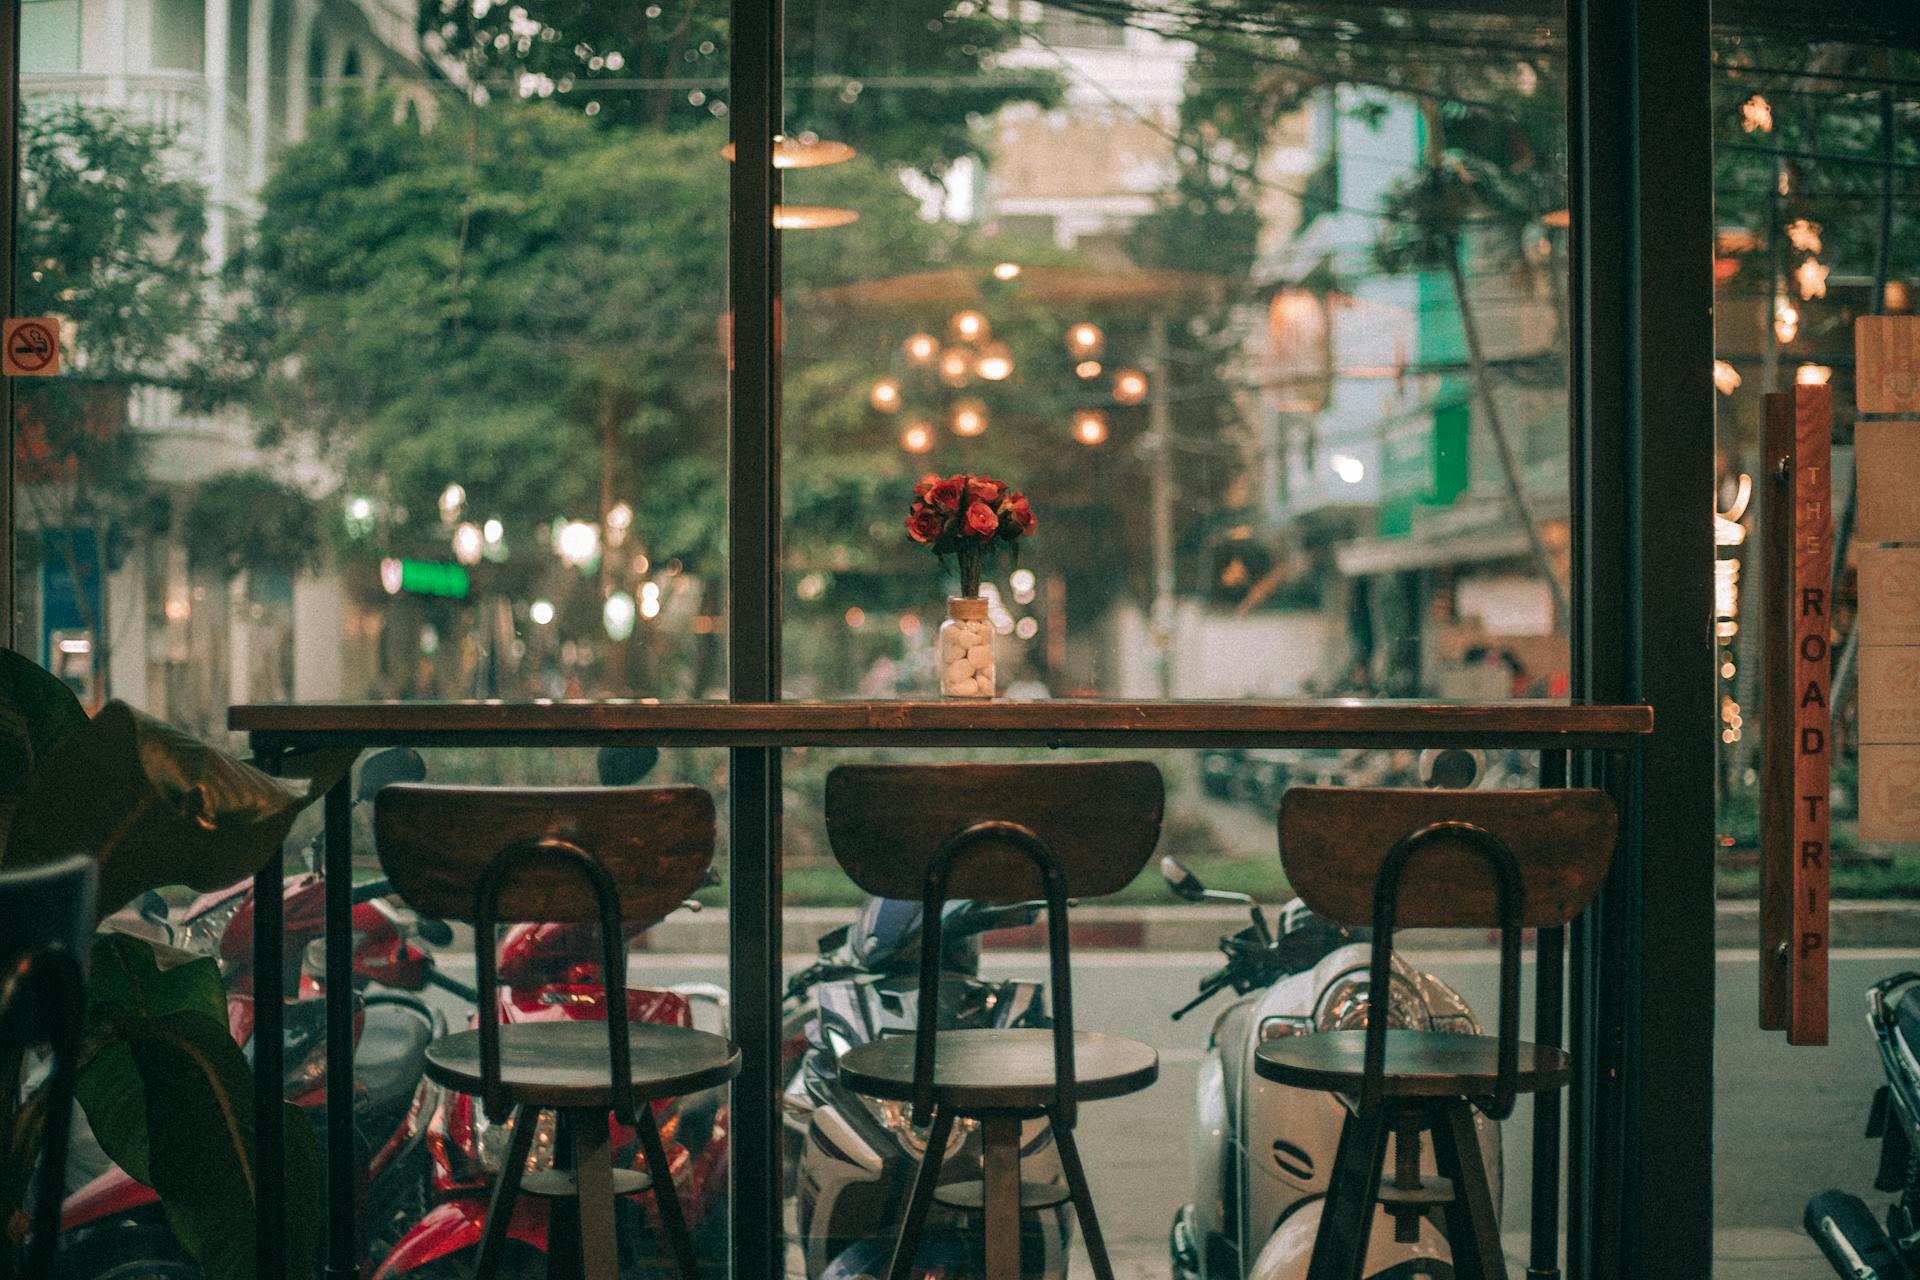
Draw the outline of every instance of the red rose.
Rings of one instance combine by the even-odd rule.
[[[936,540],[942,531],[947,518],[924,503],[916,503],[907,520],[907,529],[910,537],[917,542],[928,544]]]
[[[955,475],[931,485],[925,499],[934,506],[949,513],[958,511],[965,489],[967,477],[963,475]]]
[[[1037,522],[1024,495],[1015,492],[1002,508],[1003,523],[1009,526],[1014,531],[1007,536],[1024,536],[1032,533]]]
[[[968,506],[965,518],[965,533],[984,540],[992,538],[998,530],[999,520],[991,508],[984,502],[975,501]]]
[[[967,486],[967,495],[969,499],[996,506],[1005,496],[1009,488],[1002,482],[986,477],[972,477]]]

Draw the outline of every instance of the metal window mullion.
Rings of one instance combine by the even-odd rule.
[[[1656,714],[1651,740],[1603,770],[1623,808],[1623,843],[1606,887],[1575,935],[1571,1033],[1582,1065],[1570,1103],[1569,1280],[1618,1275],[1697,1275],[1710,1273],[1713,968],[1713,641],[1711,632],[1712,360],[1710,52],[1708,0],[1570,0],[1570,129],[1574,280],[1575,694],[1584,701],[1650,703]]]
[[[0,204],[0,291],[8,318],[15,313],[16,293],[15,270],[19,181],[20,47],[21,1],[10,0],[0,21],[0,153],[6,157],[5,199]],[[19,598],[16,577],[15,434],[17,430],[13,380],[0,378],[0,410],[5,416],[4,449],[0,449],[0,647],[14,647]]]
[[[772,212],[779,199],[779,176],[772,163],[773,138],[781,131],[782,0],[732,0],[729,110],[735,154],[729,192],[728,303],[730,317],[728,569],[729,699],[772,702],[780,696],[779,245]],[[732,1275],[750,1278],[785,1274],[778,1097],[781,931],[780,752],[757,746],[729,751],[729,980],[734,1036],[743,1049],[743,1067],[732,1088]]]

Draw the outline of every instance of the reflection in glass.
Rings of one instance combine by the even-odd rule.
[[[1562,34],[1556,16],[1467,15],[1400,6],[1353,14],[1240,6],[1229,24],[1178,6],[1017,4],[880,11],[824,0],[825,24],[789,31],[787,130],[844,140],[858,155],[835,168],[790,176],[787,197],[858,210],[860,223],[786,243],[784,534],[797,588],[787,600],[783,665],[788,696],[926,695],[938,687],[930,637],[952,583],[909,553],[895,498],[927,471],[1005,476],[1034,498],[1042,522],[1019,567],[1036,575],[1025,618],[1011,620],[1002,669],[1023,668],[1054,694],[1203,697],[1387,694],[1475,699],[1564,695],[1568,687],[1567,248]],[[918,617],[919,628],[868,628],[850,641],[841,616],[852,607]],[[865,392],[895,382],[910,429]],[[938,49],[939,74],[909,72]]]

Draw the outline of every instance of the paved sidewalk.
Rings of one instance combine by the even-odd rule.
[[[1215,950],[1221,937],[1245,925],[1248,918],[1244,909],[1216,905],[1088,906],[1072,910],[1074,949],[1133,949],[1172,952],[1202,952]],[[1832,947],[1920,947],[1920,900],[1841,900],[1832,906]],[[644,949],[673,953],[724,953],[727,948],[727,910],[710,908],[699,912],[679,912],[651,930],[639,944]],[[784,913],[784,944],[789,954],[810,954],[819,936],[852,920],[854,908],[798,907]],[[1732,900],[1718,905],[1715,945],[1719,950],[1758,946],[1758,903]],[[1493,939],[1465,931],[1406,930],[1402,936],[1408,949],[1472,948],[1490,944]],[[1034,949],[1045,945],[1041,926],[986,935],[985,946],[1007,949]]]

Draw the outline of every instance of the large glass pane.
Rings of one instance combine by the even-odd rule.
[[[1719,638],[1720,850],[1723,937],[1743,950],[1722,953],[1716,1063],[1716,1243],[1724,1267],[1753,1276],[1824,1274],[1826,1266],[1801,1227],[1807,1201],[1831,1187],[1862,1196],[1880,1219],[1890,1198],[1874,1190],[1877,1169],[1897,1191],[1902,1160],[1880,1164],[1880,1143],[1861,1138],[1875,1091],[1885,1080],[1873,1037],[1860,1015],[1867,985],[1915,965],[1907,907],[1920,865],[1913,843],[1862,840],[1861,709],[1899,691],[1862,684],[1860,615],[1863,538],[1850,536],[1858,513],[1856,319],[1914,313],[1920,202],[1914,178],[1920,156],[1920,56],[1843,31],[1774,30],[1744,17],[1721,31],[1715,46],[1716,362],[1719,446],[1716,627]],[[1834,517],[1832,891],[1829,1045],[1793,1048],[1756,1029],[1758,999],[1752,902],[1759,884],[1760,786],[1770,734],[1761,702],[1765,610],[1786,605],[1761,568],[1770,510],[1760,446],[1766,394],[1822,382],[1832,388]],[[1900,604],[1889,592],[1876,603],[1897,612]],[[1910,484],[1912,478],[1883,472],[1883,482]]]
[[[59,317],[68,341],[66,377],[19,384],[19,643],[66,674],[92,706],[114,696],[201,733],[221,732],[230,703],[294,699],[642,695],[681,700],[725,693],[725,17],[582,5],[555,14],[482,4],[424,5],[421,32],[377,7],[320,8],[271,1],[140,4],[141,23],[83,20],[81,5],[38,0],[25,27],[20,309]]]
[[[15,383],[17,647],[64,678],[91,711],[115,699],[239,751],[225,724],[234,703],[371,699],[725,696],[726,7],[281,0],[33,0],[23,17],[18,311],[55,320],[64,344],[62,376]],[[423,953],[455,984],[474,981],[473,950],[376,903],[355,913],[355,973],[372,984],[356,1029],[366,1244],[374,1264],[410,1235],[410,1273],[469,1269],[474,1238],[421,1223],[429,1209],[478,1222],[507,1135],[472,1121],[471,1103],[421,1088],[416,998],[455,1031],[471,1024],[472,1002],[424,981]],[[727,801],[722,752],[426,750],[423,771],[434,782],[492,784],[692,783]],[[687,932],[688,909],[651,931],[630,969],[638,1017],[725,1029],[725,927]],[[602,982],[594,950],[571,933],[522,929],[504,941],[513,1018],[590,1016]],[[724,1090],[677,1101],[661,1118],[704,1253],[724,1256],[729,1132]],[[164,889],[179,944],[220,957],[235,1011],[245,1011],[244,882],[218,900]],[[317,808],[287,842],[287,955],[307,999],[318,977]],[[95,1233],[91,1270],[181,1270],[164,1212],[133,1188],[132,1230]],[[320,1123],[317,1025],[290,1014],[288,1098]],[[355,804],[356,882],[377,875],[368,803]],[[109,1169],[103,1146],[76,1138],[75,1184]],[[320,1190],[293,1167],[288,1199],[311,1214]],[[244,1205],[216,1204],[227,1239],[242,1240]],[[700,961],[659,957],[691,937]],[[363,764],[363,790],[399,766]]]
[[[787,201],[794,206],[786,236],[786,691],[796,697],[935,692],[935,636],[958,580],[904,529],[914,483],[924,474],[987,473],[1026,494],[1039,527],[985,572],[999,690],[1017,695],[1170,697],[1365,694],[1485,699],[1566,694],[1567,547],[1564,62],[1556,23],[1411,7],[1368,11],[1071,3],[851,5],[823,1],[790,14]]]
[[[999,697],[1272,697],[1341,693],[1496,699],[1566,693],[1567,469],[1563,34],[1555,23],[1427,10],[1094,3],[824,3],[788,9],[784,266],[785,693],[791,698],[933,698],[953,658],[937,637],[963,576],[932,514],[907,527],[922,478],[986,474],[1023,493],[1038,524],[983,570],[981,590]],[[1074,994],[1080,1026],[1144,1039],[1161,1053],[1160,1083],[1133,1097],[1087,1106],[1078,1132],[1119,1274],[1165,1274],[1171,1229],[1219,1275],[1249,1268],[1298,1192],[1284,1159],[1329,1165],[1333,1130],[1294,1110],[1236,1132],[1257,1018],[1278,1009],[1274,971],[1174,1022],[1248,915],[1247,906],[1182,901],[1152,866],[1116,897],[1077,906]],[[859,1039],[913,1026],[911,951],[888,973],[813,973],[823,1011],[787,1106],[797,1150],[791,1270],[814,1278],[871,1269],[898,1221],[916,1137],[900,1117],[833,1084],[832,1063]],[[1432,772],[1416,751],[1148,752],[1168,788],[1161,844],[1213,888],[1248,893],[1272,919],[1291,897],[1275,846],[1274,807],[1289,784],[1414,785]],[[838,870],[826,837],[826,776],[855,753],[799,750],[786,755],[783,868],[788,948],[844,965],[847,944],[901,931]],[[976,972],[1001,1001],[1014,977],[1048,985],[1037,930],[990,936]],[[1491,951],[1409,952],[1492,1019]],[[1082,1234],[1053,1209],[1027,1214],[1029,1261],[1086,1273]],[[1505,1126],[1504,1222],[1525,1230],[1528,1113]],[[935,1208],[939,1259],[967,1274],[979,1222],[951,1205]],[[1529,785],[1534,759],[1498,753],[1474,763],[1485,786]],[[985,490],[981,530],[1021,527],[1008,496]],[[946,1180],[979,1178],[976,1134],[962,1139]],[[1061,752],[940,752],[939,759],[1052,760]],[[1324,992],[1305,976],[1288,991],[1312,1025]],[[1034,1133],[1032,1178],[1058,1178],[1044,1139]]]

